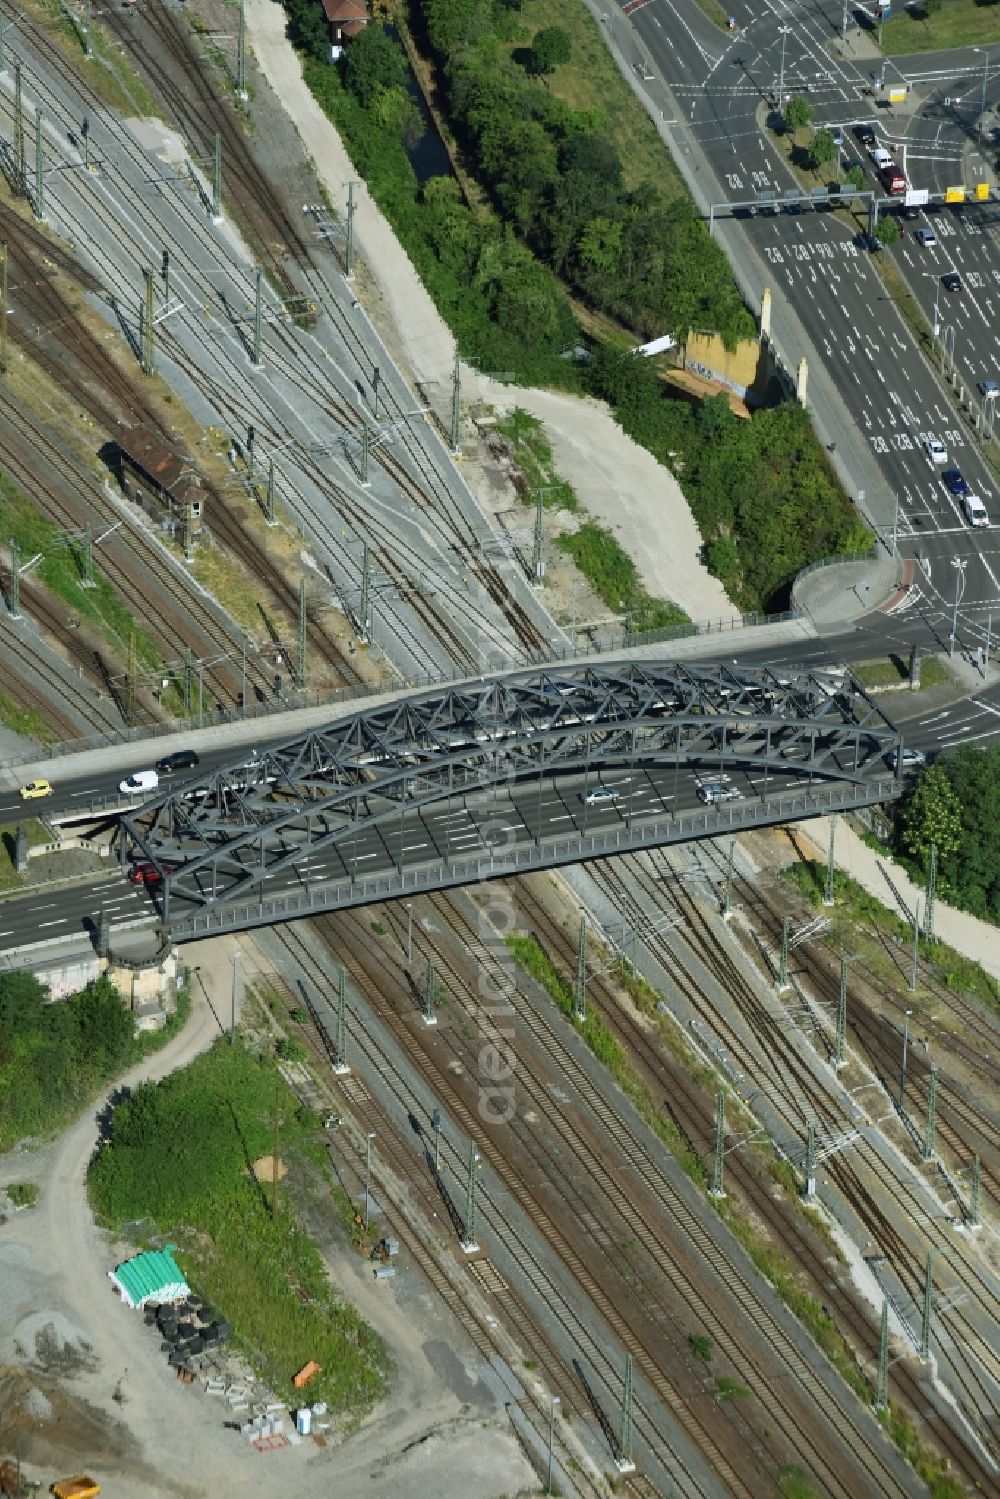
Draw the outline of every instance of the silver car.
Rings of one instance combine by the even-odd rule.
[[[742,799],[742,793],[734,786],[716,782],[704,784],[698,788],[699,799],[706,804]]]

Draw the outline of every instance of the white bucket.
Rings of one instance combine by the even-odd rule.
[[[308,1436],[311,1432],[312,1420],[312,1411],[309,1407],[299,1408],[296,1412],[296,1429],[299,1434],[303,1436]]]

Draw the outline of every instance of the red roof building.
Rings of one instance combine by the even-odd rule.
[[[366,26],[368,17],[366,0],[322,0],[324,10],[330,29],[332,47],[338,50]]]

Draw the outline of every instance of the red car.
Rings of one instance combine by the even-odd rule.
[[[150,861],[140,861],[133,865],[129,871],[128,878],[133,884],[152,886],[161,883],[165,873],[170,873],[170,866],[161,867]]]

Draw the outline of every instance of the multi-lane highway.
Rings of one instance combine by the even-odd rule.
[[[959,596],[968,646],[983,642],[990,611],[1000,612],[1000,496],[970,428],[960,419],[941,376],[922,355],[878,272],[877,256],[858,243],[861,225],[842,214],[784,209],[715,223],[745,285],[758,295],[765,284],[792,310],[798,345],[781,349],[791,365],[806,354],[811,365],[810,398],[822,436],[837,447],[836,460],[866,510],[888,534],[897,522],[902,553],[918,560],[918,583],[906,603],[940,632]],[[608,18],[604,33],[643,78],[657,117],[670,110],[675,151],[702,205],[732,203],[794,191],[799,185],[768,128],[778,91],[808,93],[818,123],[842,124],[848,156],[860,158],[850,123],[874,120],[879,139],[894,148],[907,144],[907,168],[915,185],[935,192],[982,174],[977,134],[1000,95],[1000,64],[986,72],[973,50],[888,64],[852,32],[841,40],[842,6],[809,7],[777,0],[759,13],[735,4],[736,31],[720,33],[691,0],[649,0]],[[1000,362],[994,287],[1000,296],[1000,246],[995,202],[935,212],[925,222],[941,229],[938,245],[925,251],[911,238],[915,221],[900,220],[904,233],[893,254],[931,320],[938,302],[940,337],[952,347],[967,390],[979,379],[994,377]],[[973,533],[922,444],[935,435],[993,515],[995,526]],[[903,74],[910,84],[907,105],[891,114],[871,76],[875,71],[894,83]],[[939,277],[954,264],[964,279],[960,293],[945,292]],[[986,112],[979,112],[985,77]]]

